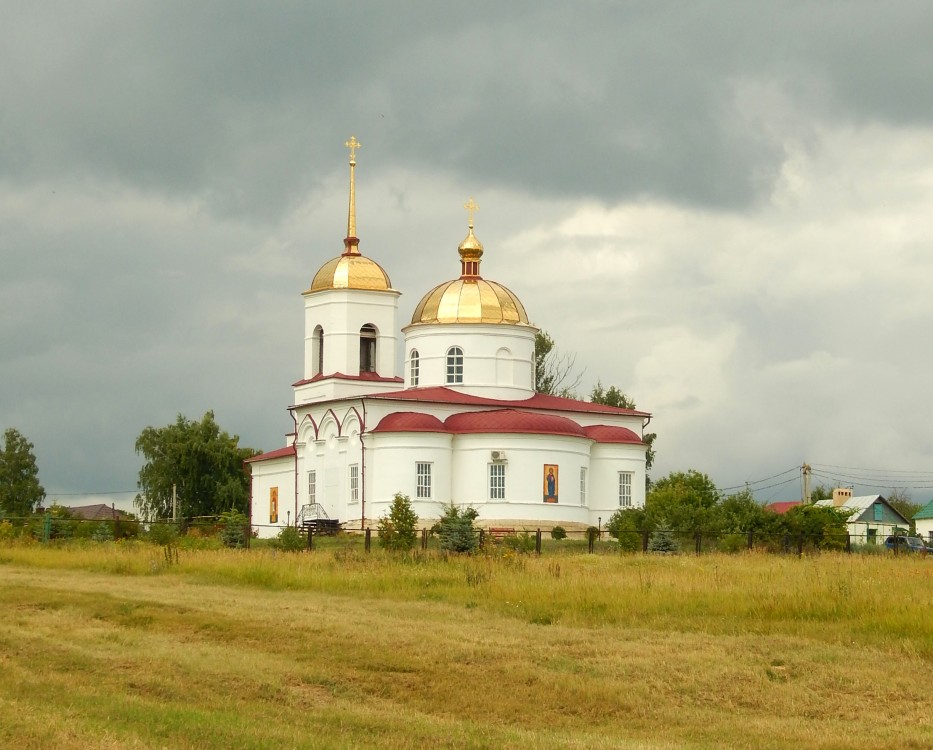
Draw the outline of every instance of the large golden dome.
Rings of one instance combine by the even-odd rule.
[[[464,206],[470,211],[469,232],[458,249],[461,260],[461,277],[435,287],[424,296],[414,310],[411,324],[452,323],[530,324],[524,307],[516,295],[504,286],[496,282],[483,279],[478,272],[484,246],[475,236],[473,230],[473,212],[477,207],[472,199]]]

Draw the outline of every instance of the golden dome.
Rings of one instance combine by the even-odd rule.
[[[478,208],[472,199],[464,206],[470,213],[468,236],[460,244],[458,250],[461,261],[461,278],[443,283],[427,293],[415,308],[411,323],[481,323],[530,325],[525,309],[516,295],[501,284],[483,279],[479,274],[479,267],[484,250],[482,244],[475,236],[473,230],[473,211]]]
[[[332,289],[352,289],[386,291],[392,291],[390,279],[382,267],[374,261],[360,254],[358,247],[360,241],[356,235],[355,182],[356,150],[362,146],[354,135],[344,144],[350,151],[350,180],[347,236],[344,240],[345,250],[343,254],[326,262],[316,273],[309,288],[303,294]]]
[[[377,263],[358,252],[352,253],[345,253],[326,262],[316,273],[310,287],[304,294],[330,289],[351,289],[392,291],[391,282],[385,270]]]
[[[443,283],[427,293],[415,308],[411,323],[460,323],[529,324],[525,309],[515,294],[501,284],[479,278],[460,278]]]

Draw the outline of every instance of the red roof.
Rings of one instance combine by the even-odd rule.
[[[275,459],[288,456],[295,456],[296,452],[294,446],[288,446],[268,452],[246,459],[243,463],[248,463],[257,462]]]
[[[374,372],[365,371],[355,375],[350,375],[337,372],[328,375],[318,374],[309,379],[302,379],[292,384],[292,387],[303,385],[328,379],[354,380],[369,381],[399,383],[404,382],[402,377],[383,377]]]
[[[782,501],[780,502],[771,503],[765,506],[765,509],[778,514],[783,514],[793,508],[802,504],[800,501]]]
[[[543,414],[536,414],[510,409],[461,413],[452,415],[445,420],[445,425],[451,432],[464,434],[469,433],[509,433],[552,434],[579,437],[586,437],[583,429],[574,421],[566,417]]]
[[[642,439],[634,432],[628,428],[605,425],[594,425],[584,427],[583,430],[587,437],[599,443],[611,443],[642,444]]]
[[[527,399],[517,400],[504,400],[472,395],[459,392],[446,387],[437,387],[411,388],[394,392],[370,394],[366,398],[397,400],[404,400],[452,404],[477,405],[563,411],[598,413],[606,413],[644,417],[651,416],[646,412],[620,408],[584,401],[537,393]]]
[[[383,417],[372,432],[447,432],[446,427],[437,417],[419,412],[395,412]]]

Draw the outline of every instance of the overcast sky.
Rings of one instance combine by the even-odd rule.
[[[915,502],[933,498],[933,293],[933,2],[541,2],[406,3],[242,2],[0,2],[0,428],[16,427],[34,443],[45,490],[64,504],[129,500],[133,491],[141,461],[132,448],[140,430],[213,409],[221,426],[255,448],[277,449],[290,427],[291,384],[303,374],[303,291],[322,262],[341,253],[346,227],[347,137],[358,137],[357,197],[360,250],[382,264],[401,293],[400,325],[427,289],[460,273],[456,248],[466,231],[466,198],[479,203],[475,232],[487,248],[481,272],[517,292],[533,321],[575,357],[584,395],[598,379],[632,395],[658,434],[655,475],[696,467],[724,488],[754,481],[760,501],[798,498],[797,465],[814,464],[814,483],[855,482],[857,495],[909,487]]]

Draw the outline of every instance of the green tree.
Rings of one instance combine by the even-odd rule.
[[[607,390],[602,385],[599,380],[591,392],[589,402],[614,407],[634,410],[636,405],[634,400],[616,387],[611,385]],[[655,451],[652,445],[657,437],[656,433],[646,433],[641,437],[647,446],[646,455],[646,470],[651,470],[655,457]]]
[[[146,427],[135,442],[136,453],[144,455],[145,461],[139,473],[138,485],[142,491],[135,498],[136,507],[148,518],[169,518],[172,513],[172,485],[176,486],[180,519],[216,515],[232,509],[245,513],[248,504],[249,476],[243,465],[244,460],[258,454],[255,449],[238,447],[239,438],[220,429],[209,410],[200,421],[190,421],[180,414],[174,423],[161,428]]]
[[[396,493],[387,515],[383,515],[378,521],[378,536],[382,547],[391,550],[411,550],[416,544],[418,517],[412,507],[410,498],[400,493]]]
[[[839,549],[844,548],[847,531],[847,520],[852,511],[826,506],[800,505],[791,508],[788,512],[783,515],[784,527],[784,532],[793,535],[803,535],[804,541],[822,549]]]
[[[886,497],[891,506],[907,519],[910,523],[912,531],[915,527],[913,517],[924,505],[913,502],[909,491],[901,488],[893,488]]]
[[[22,517],[31,515],[47,496],[38,478],[38,468],[33,450],[34,446],[16,428],[8,428],[4,434],[4,444],[0,454],[0,512],[11,517]]]
[[[706,474],[691,469],[686,472],[674,472],[654,482],[647,496],[645,509],[647,517],[648,528],[667,526],[679,532],[716,531],[719,527],[720,519],[718,505],[721,499],[721,494],[712,481]]]
[[[607,522],[606,527],[610,536],[617,539],[621,550],[630,551],[640,550],[642,546],[642,534],[646,529],[646,511],[641,508],[618,508],[610,517]]]
[[[452,552],[472,552],[478,547],[478,538],[473,528],[473,522],[479,515],[477,510],[469,506],[459,507],[451,503],[446,506],[440,519],[434,528],[440,539],[440,546],[442,550]]]
[[[570,398],[574,397],[574,391],[578,386],[582,375],[573,373],[576,355],[561,353],[556,347],[553,339],[546,331],[539,331],[535,336],[535,390],[539,393],[562,396]]]
[[[736,533],[761,530],[767,528],[770,520],[768,513],[761,504],[756,501],[750,489],[746,488],[739,492],[726,497],[719,505],[719,511],[721,522],[721,530],[727,533]]]

